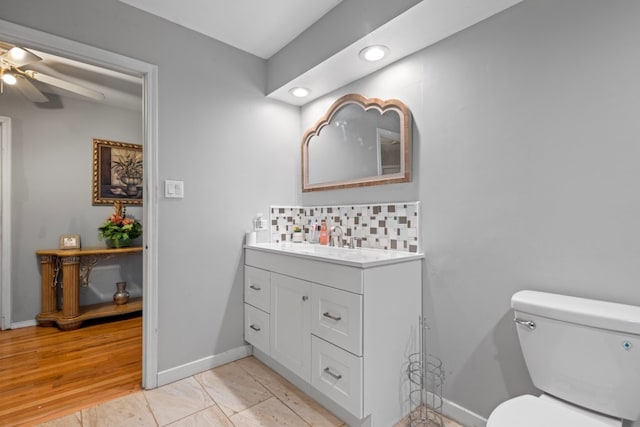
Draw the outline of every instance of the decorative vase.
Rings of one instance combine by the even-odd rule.
[[[137,177],[125,176],[121,176],[120,178],[121,182],[125,184],[126,186],[126,191],[127,195],[132,196],[136,196],[138,192],[138,190],[137,185],[141,184],[143,178]]]
[[[303,242],[304,241],[302,232],[293,232],[292,237],[292,242],[299,243]]]
[[[129,247],[133,245],[133,243],[132,239],[121,240],[117,240],[107,239],[106,244],[108,248],[118,248]]]
[[[115,304],[120,305],[127,303],[129,299],[130,295],[128,291],[126,290],[126,286],[127,282],[117,282],[116,284],[117,290],[114,294],[113,296],[113,300]]]

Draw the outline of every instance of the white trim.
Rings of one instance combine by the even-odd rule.
[[[21,328],[37,326],[38,322],[34,319],[31,320],[23,321],[12,323],[11,322],[10,329],[17,329]]]
[[[1,302],[0,313],[0,329],[4,330],[12,327],[11,322],[12,318],[11,307],[11,227],[11,206],[10,202],[11,198],[11,119],[8,117],[0,117],[0,140],[1,144],[0,151],[0,165],[1,169],[0,184],[0,198],[1,214],[2,220],[0,226],[0,233],[1,237],[0,248],[0,266],[1,270],[0,281]]]
[[[158,105],[158,69],[154,66],[145,74],[143,92],[143,120],[144,126],[143,133],[145,142],[143,159],[145,178],[143,216],[146,233],[143,234],[144,245],[143,269],[144,273],[143,294],[143,361],[142,384],[144,388],[149,389],[158,387],[158,274],[158,221],[157,217],[158,207],[158,162],[157,147],[158,133],[157,129]]]
[[[252,354],[252,345],[245,345],[243,346],[234,348],[225,352],[215,355],[210,356],[162,371],[158,373],[158,387],[205,371],[248,356]]]
[[[143,147],[145,154],[145,192],[144,198],[145,238],[145,249],[143,253],[143,368],[142,387],[147,388],[156,388],[158,377],[158,332],[157,267],[158,263],[157,236],[157,214],[158,206],[157,187],[158,107],[158,69],[155,65],[71,40],[66,39],[5,21],[0,19],[0,39],[6,42],[18,44],[94,65],[144,78],[143,109]]]
[[[466,427],[486,427],[487,419],[447,399],[443,399],[443,404],[442,411],[443,415],[453,420]]]

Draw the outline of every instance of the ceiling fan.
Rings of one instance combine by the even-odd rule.
[[[0,42],[0,93],[2,93],[4,84],[15,87],[29,100],[36,103],[44,103],[49,101],[49,98],[42,93],[32,82],[32,80],[37,81],[72,92],[79,95],[101,101],[105,99],[104,93],[55,77],[30,69],[23,69],[23,67],[42,61],[42,58],[26,49],[16,46],[7,45]]]

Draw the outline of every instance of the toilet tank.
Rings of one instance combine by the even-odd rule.
[[[640,307],[575,297],[532,291],[520,291],[513,295],[512,300],[517,332],[528,369],[534,385],[546,393],[589,409],[618,418],[636,420],[640,418]]]

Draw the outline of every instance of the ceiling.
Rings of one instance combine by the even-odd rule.
[[[267,1],[249,0],[180,0],[120,0],[120,1],[268,60],[269,65],[268,80],[281,78],[276,87],[267,89],[267,96],[294,105],[303,105],[325,94],[376,71],[400,59],[469,27],[522,1],[518,0],[430,0],[404,1],[410,7],[398,15],[388,17],[382,24],[373,24],[369,19],[376,14],[367,12],[385,9],[380,3],[393,0],[274,0]],[[346,38],[338,45],[331,46],[331,53],[308,59],[318,48],[318,37],[327,35],[323,42],[333,41],[341,35],[340,27],[323,26],[325,33],[313,32],[314,36],[306,38],[312,25],[318,21],[333,22],[358,28],[368,28],[368,33],[355,40]],[[367,63],[359,59],[358,51],[371,44],[384,44],[390,48],[390,56],[376,63]],[[304,98],[296,98],[288,92],[297,85],[311,89],[311,95]],[[296,69],[295,75],[278,76],[272,70],[278,68]],[[354,9],[355,15],[336,19],[336,15],[340,15]],[[296,61],[303,55],[308,62],[298,68]],[[363,10],[365,5],[372,9]]]
[[[265,95],[293,105],[302,105],[386,66],[518,3],[523,0],[418,0],[414,5],[398,15],[368,29],[368,33],[353,40],[340,40],[338,47],[325,55],[320,55],[295,71],[295,75],[286,76]],[[305,52],[317,50],[318,26],[312,24],[330,24],[337,14],[355,26],[358,16],[342,16],[347,7],[341,6],[366,3],[373,7],[377,2],[370,0],[272,0],[268,2],[253,0],[180,0],[119,0],[125,3],[206,35],[272,62],[280,60],[288,55],[296,59],[300,54],[300,44]],[[40,52],[33,51],[44,60],[30,65],[30,69],[97,90],[105,94],[105,104],[139,111],[141,104],[142,82],[139,78]],[[358,58],[358,51],[370,44],[384,44],[392,50],[388,57],[376,63],[366,63]],[[78,97],[70,92],[34,82],[41,91],[62,97]],[[295,98],[288,92],[292,86],[303,86],[312,89],[311,97]],[[313,37],[306,37],[312,25],[317,30]],[[335,26],[323,25],[323,34]],[[363,15],[361,7],[355,9],[356,15]]]
[[[341,2],[343,0],[271,0],[267,1],[245,0],[127,0],[119,0],[122,2],[208,36],[265,59],[269,58]]]

